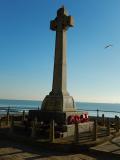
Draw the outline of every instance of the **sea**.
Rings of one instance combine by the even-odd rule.
[[[88,112],[88,115],[91,116],[102,116],[103,113],[105,116],[106,117],[115,117],[115,115],[119,116],[120,118],[120,104],[104,103],[96,103],[80,102],[75,102],[76,108],[77,111],[80,112]],[[14,100],[0,99],[0,116],[2,115],[6,115],[6,114],[9,108],[9,112],[12,114],[22,114],[22,113],[24,109],[26,113],[27,112],[30,110],[39,109],[41,108],[42,101],[26,100]]]

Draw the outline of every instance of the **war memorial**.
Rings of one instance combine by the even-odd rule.
[[[33,119],[37,117],[37,119],[44,122],[44,123],[48,123],[53,120],[56,124],[57,123],[59,129],[59,124],[62,129],[61,129],[62,131],[64,127],[65,128],[67,129],[64,131],[68,133],[62,135],[73,135],[74,133],[74,125],[71,123],[75,124],[75,122],[79,121],[80,117],[80,113],[76,113],[75,103],[73,97],[69,95],[68,91],[67,90],[67,65],[66,58],[67,60],[66,49],[66,33],[69,27],[73,27],[74,23],[73,17],[72,16],[68,16],[67,12],[64,7],[63,5],[60,9],[58,9],[56,18],[50,22],[50,28],[51,30],[56,32],[55,46],[54,67],[53,78],[52,91],[45,98],[42,103],[41,110],[33,110],[29,111],[29,116],[33,118]],[[87,129],[91,128],[90,127],[91,122],[86,122],[85,127]],[[61,126],[62,124],[63,128]]]
[[[65,123],[66,119],[68,115],[72,114],[72,112],[75,112],[75,105],[73,97],[69,95],[68,91],[67,90],[67,75],[66,50],[66,33],[69,27],[73,27],[73,18],[70,16],[68,16],[64,6],[57,11],[57,17],[53,20],[50,23],[50,28],[51,30],[56,32],[55,48],[55,52],[54,67],[53,78],[52,91],[47,95],[43,101],[41,109],[39,112],[37,111],[30,111],[30,116],[35,116],[35,114],[38,114],[40,119],[41,118],[46,120],[50,120],[53,119],[56,121]],[[33,112],[37,112],[37,113],[33,113]]]
[[[67,11],[65,9],[63,5],[62,7],[58,9],[56,18],[50,22],[50,29],[56,32],[55,47],[54,66],[53,77],[52,90],[44,99],[42,103],[41,109],[35,110],[31,110],[27,113],[23,111],[22,115],[10,115],[9,108],[6,116],[0,117],[0,138],[3,137],[11,139],[14,141],[20,142],[21,141],[29,145],[37,145],[38,147],[42,147],[52,149],[56,149],[66,151],[79,151],[82,149],[89,151],[90,147],[94,147],[90,150],[98,151],[96,145],[104,142],[110,140],[112,143],[112,139],[120,135],[119,128],[120,130],[120,124],[119,117],[115,115],[115,118],[107,118],[102,115],[102,117],[96,116],[98,117],[88,117],[88,114],[85,112],[80,112],[76,109],[74,100],[72,96],[68,93],[67,88],[67,66],[66,43],[66,35],[68,28],[74,26],[74,22],[73,17],[68,15]],[[103,150],[107,147],[103,145]],[[118,141],[115,138],[114,142]]]

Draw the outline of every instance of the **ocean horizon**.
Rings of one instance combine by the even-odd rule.
[[[120,104],[118,103],[104,103],[88,102],[77,102],[79,101],[75,102],[76,108],[77,111],[81,111],[82,113],[82,111],[89,112],[87,113],[91,116],[97,116],[97,109],[99,112],[99,116],[102,116],[103,113],[106,117],[114,117],[116,115],[120,117]],[[6,114],[6,113],[9,107],[11,113],[13,114],[16,113],[21,113],[24,109],[27,112],[32,109],[40,109],[41,107],[42,101],[40,100],[21,100],[5,99],[0,99],[0,115]]]

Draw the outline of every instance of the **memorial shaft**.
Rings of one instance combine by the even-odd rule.
[[[60,8],[57,13],[57,18],[56,16],[55,20],[51,21],[50,28],[55,31],[56,31],[56,35],[55,50],[54,68],[53,79],[52,93],[57,94],[68,95],[67,90],[67,83],[66,63],[66,32],[68,28],[69,27],[73,25],[72,22],[72,18],[71,16],[67,16],[67,14],[64,8],[65,7],[61,8]]]
[[[66,31],[62,30],[63,31],[57,31],[56,33],[56,37],[55,52],[54,70],[53,77],[53,83],[52,90],[54,94],[60,94],[67,95],[67,91],[66,80],[67,82],[66,76],[67,78],[66,73],[67,75],[66,70]]]

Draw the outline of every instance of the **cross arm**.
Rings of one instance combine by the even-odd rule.
[[[71,27],[75,26],[74,25],[74,21],[72,16],[68,16],[67,19],[67,24]]]
[[[50,20],[50,29],[52,30],[56,30],[57,26],[57,24],[56,20],[52,20],[51,22]]]

